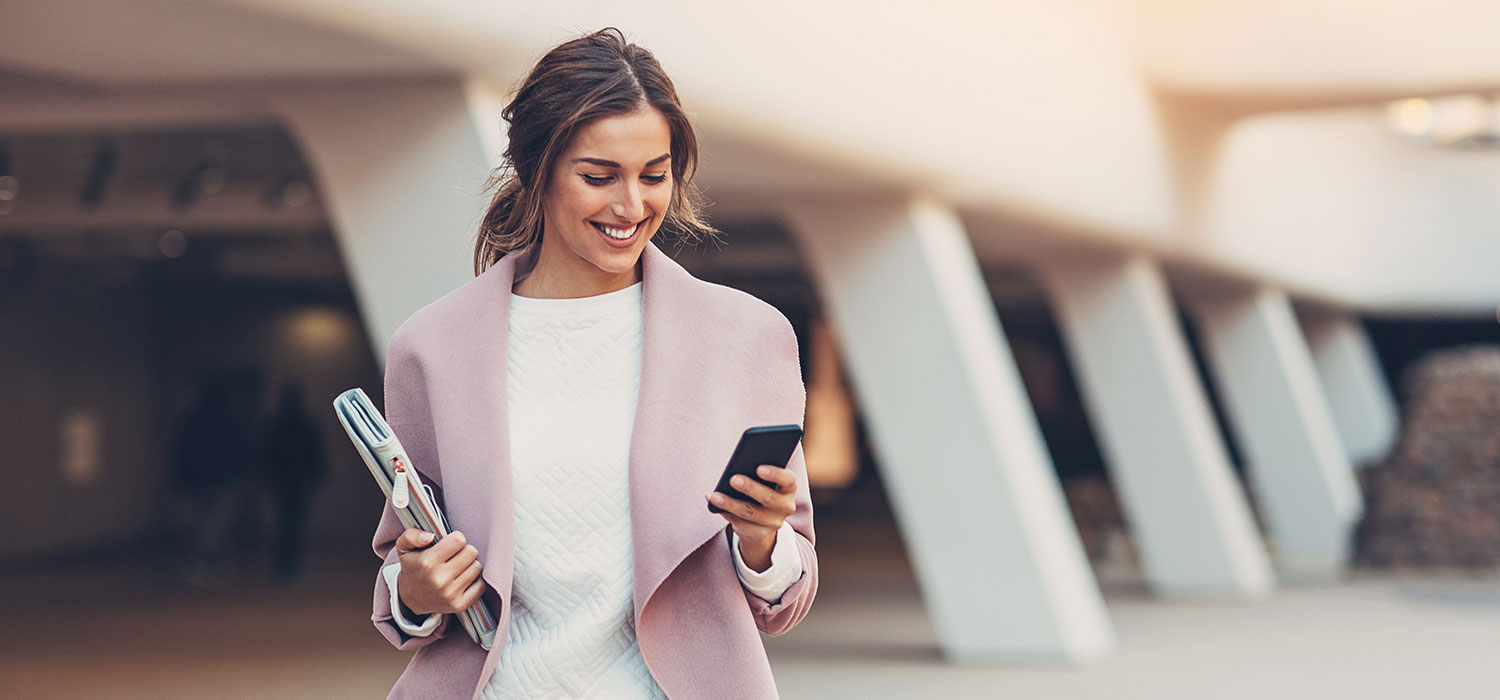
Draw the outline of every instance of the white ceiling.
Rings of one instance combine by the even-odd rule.
[[[1364,103],[1396,96],[1500,87],[1499,2],[1474,0],[1069,0],[986,2],[927,0],[919,5],[873,5],[847,0],[707,4],[677,0],[625,5],[594,0],[562,2],[327,0],[0,0],[0,102],[39,95],[108,94],[152,87],[474,73],[508,88],[541,50],[584,29],[616,23],[663,59],[702,126],[705,155],[702,180],[722,202],[748,210],[785,192],[862,192],[918,188],[958,205],[975,225],[978,248],[1067,250],[1102,243],[1137,246],[1246,274],[1268,275],[1294,288],[1357,304],[1375,301],[1392,282],[1429,302],[1484,299],[1496,285],[1474,270],[1449,278],[1408,273],[1379,249],[1348,251],[1350,258],[1391,275],[1331,285],[1324,269],[1255,252],[1252,233],[1224,244],[1224,230],[1204,231],[1181,187],[1183,162],[1198,158],[1205,178],[1231,174],[1256,183],[1239,164],[1221,162],[1236,137],[1233,123],[1209,124],[1210,138],[1194,144],[1175,129],[1216,109],[1233,121],[1254,113]],[[1278,221],[1278,240],[1323,237],[1325,231],[1295,229],[1301,218],[1290,211]],[[1260,184],[1243,203],[1213,187],[1215,213],[1245,205],[1266,192]],[[1380,234],[1402,239],[1388,250],[1409,250],[1426,232],[1392,228]],[[1307,124],[1287,127],[1314,136],[1328,125],[1312,114]],[[1287,167],[1300,170],[1298,151],[1285,151]],[[1452,238],[1453,254],[1463,258],[1464,241]],[[1415,159],[1440,169],[1443,156]],[[1323,177],[1346,178],[1335,166]]]

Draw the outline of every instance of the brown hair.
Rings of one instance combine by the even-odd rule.
[[[620,30],[610,27],[566,42],[548,51],[533,68],[501,115],[509,126],[503,164],[491,173],[484,190],[498,188],[480,225],[474,253],[475,274],[480,274],[507,254],[524,252],[541,240],[543,226],[542,201],[551,170],[577,130],[594,120],[652,107],[661,113],[669,126],[672,179],[672,198],[659,230],[690,243],[718,233],[702,217],[701,195],[691,182],[697,163],[697,139],[670,80],[656,58],[648,50],[627,41]]]

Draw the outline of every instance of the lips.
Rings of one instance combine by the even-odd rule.
[[[641,222],[635,224],[624,228],[606,225],[591,221],[590,223],[598,230],[614,240],[625,240],[633,236],[636,231],[639,227]]]

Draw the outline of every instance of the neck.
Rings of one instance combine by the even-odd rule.
[[[632,268],[624,272],[614,273],[602,270],[580,259],[561,260],[559,256],[549,255],[549,249],[544,245],[539,252],[536,264],[528,276],[513,285],[513,292],[521,296],[536,298],[579,298],[599,295],[623,289],[640,281],[642,263],[638,260]]]

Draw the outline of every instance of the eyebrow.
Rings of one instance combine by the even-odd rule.
[[[588,157],[580,157],[573,160],[574,163],[582,162],[605,167],[620,169],[621,165],[616,162],[604,159]],[[650,167],[661,163],[671,158],[669,153],[657,157],[646,163],[644,167]]]

